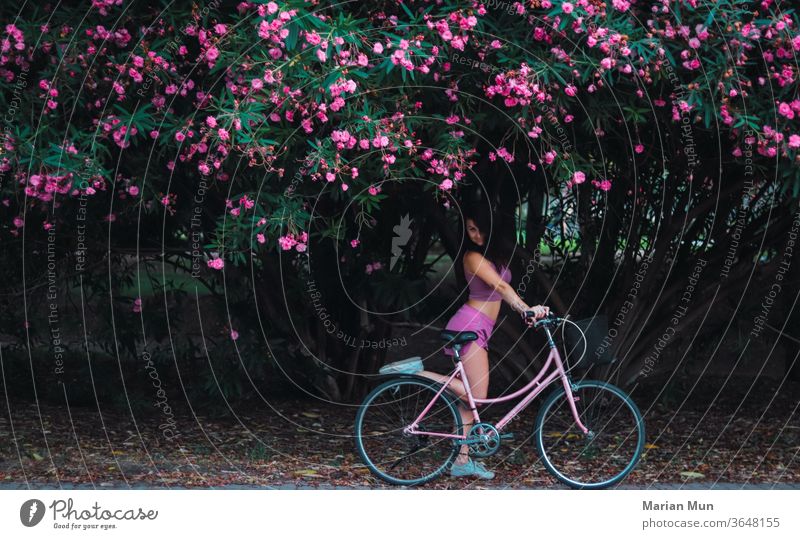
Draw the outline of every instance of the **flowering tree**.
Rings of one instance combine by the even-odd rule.
[[[724,272],[733,295],[751,272],[753,258],[778,253],[790,228],[800,186],[797,78],[798,19],[788,2],[657,0],[485,2],[421,1],[329,4],[319,1],[166,3],[93,0],[89,9],[83,3],[36,6],[19,13],[4,5],[1,68],[3,121],[0,190],[3,247],[26,263],[4,265],[6,306],[25,304],[25,310],[3,308],[3,323],[20,339],[47,339],[50,310],[35,302],[58,284],[57,306],[66,314],[79,288],[88,287],[85,315],[108,321],[116,333],[92,336],[135,354],[194,317],[168,307],[195,301],[194,287],[201,285],[219,299],[220,351],[236,343],[237,359],[216,366],[238,381],[242,362],[252,371],[268,354],[289,371],[303,364],[314,389],[338,400],[358,393],[356,373],[375,372],[386,350],[349,345],[349,337],[380,343],[391,336],[390,312],[405,311],[427,292],[428,253],[439,244],[453,257],[460,241],[453,221],[459,199],[480,190],[526,232],[519,246],[523,264],[539,245],[550,223],[577,242],[579,258],[565,267],[557,282],[542,275],[531,297],[549,295],[558,310],[605,311],[612,319],[624,308],[629,321],[612,344],[632,375],[640,371],[642,355],[675,306],[669,290],[679,291],[697,255],[710,262],[709,280]],[[401,264],[391,264],[390,238],[403,215],[409,215],[413,233]],[[625,296],[645,256],[653,260],[634,302]],[[149,305],[140,289],[148,275],[160,293]],[[190,294],[174,283],[175,270],[191,275]],[[189,360],[203,355],[197,342],[187,340]],[[730,257],[734,226],[740,236]]]

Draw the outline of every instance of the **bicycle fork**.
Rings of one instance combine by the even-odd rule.
[[[594,436],[594,432],[587,428],[582,422],[576,407],[576,402],[580,400],[580,397],[575,397],[573,391],[576,387],[567,373],[564,369],[561,358],[548,327],[544,326],[545,331],[551,351],[551,356],[555,361],[555,365],[565,390],[565,394],[567,399],[574,419],[579,429],[591,440]]]

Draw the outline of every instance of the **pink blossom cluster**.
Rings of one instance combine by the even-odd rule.
[[[285,46],[284,40],[289,36],[289,29],[285,26],[296,14],[296,10],[280,11],[278,16],[269,21],[265,19],[260,22],[258,26],[258,33],[259,37],[268,41],[271,45],[267,52],[274,61],[282,57]],[[274,2],[270,2],[265,6],[260,6],[259,14],[262,16],[268,15],[273,17],[278,11],[278,5]]]
[[[305,252],[307,249],[308,235],[306,231],[304,231],[299,234],[294,234],[290,233],[286,235],[279,237],[278,242],[282,250],[287,251],[293,248],[298,252]]]
[[[602,179],[604,180],[593,180],[591,181],[592,185],[603,191],[608,191],[610,190],[612,185],[610,180],[606,179]]]
[[[499,74],[495,76],[494,83],[485,89],[487,97],[492,98],[496,96],[503,96],[505,107],[525,106],[531,104],[533,98],[537,103],[543,103],[552,99],[545,89],[534,76],[529,66],[523,63],[518,70]]]
[[[567,182],[566,187],[568,188],[574,185],[578,185],[584,183],[586,178],[585,173],[581,171],[575,171],[570,180]]]
[[[473,15],[465,15],[459,12],[452,12],[445,18],[434,21],[426,16],[428,28],[436,30],[442,40],[448,43],[455,49],[463,51],[469,39],[468,31],[474,28],[478,24],[478,19]]]
[[[71,192],[73,173],[59,174],[33,174],[19,181],[24,187],[25,196],[37,199],[43,202],[49,202],[53,200],[55,194],[65,195]],[[106,186],[102,178],[97,177],[88,184],[85,190],[86,194],[90,195],[94,195],[97,190],[105,190]]]
[[[3,37],[2,42],[0,42],[0,51],[2,54],[6,54],[10,51],[12,47],[18,51],[22,51],[25,50],[24,34],[15,24],[6,24],[4,31],[7,37]],[[11,40],[15,43],[12,45]]]
[[[467,170],[471,169],[476,161],[469,159],[475,156],[476,151],[473,148],[465,152],[461,151],[455,154],[447,154],[438,156],[428,147],[420,156],[421,160],[427,162],[427,166],[426,171],[442,177],[439,181],[439,189],[443,191],[448,191],[454,187],[456,183],[464,178]]]
[[[109,115],[106,119],[101,122],[95,120],[95,124],[99,123],[99,128],[98,135],[103,138],[110,137],[118,147],[123,148],[130,146],[130,139],[138,134],[138,129],[134,126],[130,126],[130,128],[117,117],[113,115]]]
[[[236,206],[233,205],[233,201],[229,199],[226,200],[226,206],[229,210],[230,215],[236,217],[240,216],[243,210],[246,211],[252,209],[255,205],[255,200],[251,198],[246,194],[245,194],[240,197]]]
[[[351,79],[340,79],[330,85],[329,89],[332,96],[337,97],[344,93],[355,93],[357,86],[355,82]]]
[[[505,147],[501,147],[497,149],[497,153],[493,152],[489,152],[488,156],[490,161],[495,161],[498,156],[505,161],[510,163],[514,161],[514,157],[512,153]]]
[[[108,15],[108,9],[113,7],[122,5],[123,0],[92,0],[92,7],[97,8],[100,14],[104,16]]]
[[[92,29],[88,29],[86,32],[93,40],[101,42],[109,41],[121,48],[126,47],[132,38],[128,30],[124,28],[122,28],[112,31],[107,30],[104,26],[99,25]],[[88,52],[92,53],[97,52],[90,49]]]

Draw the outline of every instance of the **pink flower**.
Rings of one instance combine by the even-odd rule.
[[[314,45],[318,45],[321,43],[322,39],[316,31],[311,31],[313,32],[306,32],[305,37],[306,40],[309,44]]]
[[[217,133],[220,139],[224,141],[229,140],[229,133],[226,129],[222,128],[221,128],[219,129],[218,129]]]
[[[180,131],[175,134],[175,139],[176,141],[181,142],[185,140],[185,135],[184,133]]]
[[[568,96],[573,97],[575,96],[577,92],[577,88],[573,85],[569,85],[565,88],[565,92]]]
[[[270,26],[268,21],[262,20],[259,25],[258,30],[258,35],[263,39],[268,39],[270,36]]]
[[[262,233],[258,233],[256,236],[257,242],[261,244],[264,244],[266,240],[265,235]]]
[[[127,190],[128,194],[134,197],[138,195],[139,193],[139,189],[137,186],[133,185],[134,186],[130,186]]]
[[[574,7],[571,3],[567,2],[563,2],[562,5],[562,9],[563,13],[567,14],[571,14],[573,12],[574,8]]]
[[[644,146],[641,144],[637,144],[634,149],[637,154],[641,154],[644,150]]]
[[[213,116],[208,116],[206,119],[206,124],[211,128],[215,128],[217,125],[217,121],[215,117]]]
[[[221,258],[212,258],[207,261],[207,264],[210,268],[218,270],[222,269],[224,266],[224,260]]]
[[[219,50],[215,47],[210,47],[206,52],[206,58],[210,61],[212,61],[216,60],[219,56]]]
[[[791,148],[800,148],[800,135],[794,134],[789,136],[788,146]]]
[[[502,147],[498,149],[497,154],[499,156],[507,162],[509,162],[509,163],[514,161],[514,156],[504,147]]]
[[[627,11],[630,7],[630,3],[626,0],[612,0],[612,6],[619,11],[623,12]]]
[[[290,234],[285,236],[281,236],[278,240],[278,242],[282,250],[289,250],[298,242]]]
[[[230,335],[231,339],[233,340],[237,340],[239,336],[239,334],[236,330],[232,329],[231,328]]]
[[[356,248],[359,244],[361,242],[357,239],[352,239],[354,240],[351,240],[350,244],[352,248]]]
[[[584,183],[585,179],[585,173],[581,171],[576,171],[573,175],[572,179],[572,183],[577,184],[579,184]]]
[[[134,300],[132,310],[134,312],[141,312],[142,301],[140,297],[138,297]]]
[[[449,179],[444,179],[439,186],[440,190],[446,191],[450,190],[453,186],[453,182]]]
[[[609,180],[605,179],[601,181],[593,180],[592,183],[593,185],[603,191],[609,191],[611,188],[611,183]]]
[[[342,191],[347,191],[349,188],[348,184],[344,183],[341,186]]]

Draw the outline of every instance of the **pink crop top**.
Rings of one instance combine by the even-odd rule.
[[[473,299],[483,301],[498,301],[502,300],[501,294],[494,289],[479,277],[465,270],[465,276],[468,280],[469,294],[469,299]],[[508,267],[503,266],[502,272],[498,272],[502,280],[509,283],[511,279],[511,273]],[[490,261],[489,262],[497,271],[497,266]]]

